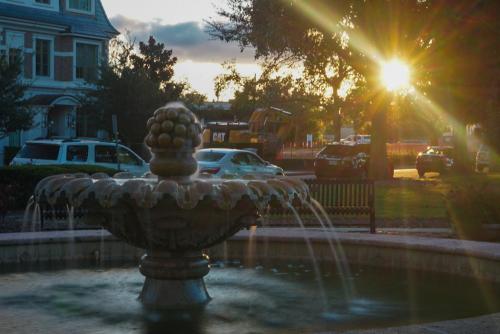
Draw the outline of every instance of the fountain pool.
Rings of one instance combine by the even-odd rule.
[[[296,333],[338,331],[391,326],[468,317],[499,311],[500,286],[445,274],[427,273],[402,270],[384,270],[363,266],[352,266],[353,282],[358,290],[349,302],[344,297],[341,281],[331,265],[322,265],[321,270],[329,308],[323,309],[312,268],[308,262],[278,262],[250,268],[242,266],[239,261],[215,262],[205,280],[213,300],[201,311],[169,311],[164,313],[146,309],[137,298],[143,283],[143,276],[132,266],[46,271],[34,273],[8,273],[0,276],[0,322],[4,333],[67,333],[77,329],[78,333],[236,333]],[[489,304],[477,296],[480,291],[487,291],[494,304]]]

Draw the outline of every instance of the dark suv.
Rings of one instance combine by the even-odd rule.
[[[358,177],[365,178],[368,174],[370,144],[346,144],[337,143],[328,145],[321,150],[317,155],[314,162],[315,175],[319,178],[334,177]]]
[[[416,168],[420,177],[424,176],[426,172],[439,172],[441,175],[451,170],[452,170],[454,164],[453,155],[453,148],[449,146],[429,146],[424,152],[420,152],[417,157],[416,162]]]

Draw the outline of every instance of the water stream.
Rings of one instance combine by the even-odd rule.
[[[347,276],[345,277],[351,278],[352,276],[348,262],[343,248],[336,232],[333,224],[328,214],[320,203],[316,199],[311,198],[311,202],[314,207],[321,212],[327,224],[332,232],[331,235],[333,238],[337,247],[339,259],[340,259],[340,264],[342,267],[342,272]],[[354,284],[348,283],[351,294],[355,294],[355,289]]]
[[[318,213],[315,207],[311,203],[306,202],[307,206],[315,216],[318,221],[326,233],[328,243],[339,275],[344,289],[344,293],[347,300],[351,299],[354,293],[354,289],[351,278],[350,269],[344,255],[342,250],[343,258],[339,256],[342,247],[336,235],[336,231],[331,223],[328,229],[323,220]],[[334,243],[334,239],[335,241],[335,246]]]
[[[288,207],[293,214],[296,222],[302,230],[304,239],[310,256],[315,276],[318,286],[323,305],[323,311],[325,312],[329,309],[326,295],[322,277],[314,252],[312,245],[311,240],[310,240],[303,222],[297,210],[290,204],[288,204]]]

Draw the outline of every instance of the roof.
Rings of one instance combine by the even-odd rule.
[[[197,107],[198,110],[222,110],[229,111],[231,108],[231,103],[227,102],[217,101],[213,101],[215,102],[205,102],[198,106]]]
[[[197,152],[213,152],[228,153],[247,152],[254,153],[250,151],[243,149],[224,148],[205,148],[197,150]]]
[[[95,15],[76,15],[70,12],[60,10],[59,12],[6,3],[0,3],[0,17],[5,17],[25,21],[39,23],[43,23],[51,25],[62,26],[64,33],[76,34],[103,39],[108,39],[120,33],[113,27],[108,19],[100,0],[95,0]]]
[[[46,139],[36,139],[27,141],[26,143],[33,144],[31,143],[46,144],[59,145],[63,143],[70,143],[91,144],[109,144],[116,145],[116,143],[114,142],[96,139],[84,138],[81,139],[77,138],[70,139],[66,138],[48,138]]]

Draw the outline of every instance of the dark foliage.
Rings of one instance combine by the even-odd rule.
[[[92,165],[55,165],[39,166],[28,165],[24,166],[15,166],[0,168],[0,196],[3,210],[20,210],[24,209],[38,182],[44,178],[52,175],[72,173],[84,173],[91,174],[101,172],[111,175],[117,172],[116,170]]]
[[[164,43],[159,43],[151,36],[147,43],[139,42],[139,53],[134,51],[135,44],[118,40],[113,40],[110,62],[101,68],[101,75],[97,82],[97,90],[91,92],[84,98],[82,112],[86,113],[91,118],[99,118],[101,127],[104,126],[111,134],[111,123],[112,115],[117,115],[120,138],[126,143],[130,145],[143,142],[146,132],[145,125],[147,120],[155,109],[171,101],[178,100],[187,84],[176,82],[172,79],[174,72],[173,67],[178,59],[172,55],[172,50],[166,50]]]
[[[33,114],[27,107],[24,97],[26,90],[28,86],[22,83],[19,79],[22,72],[21,68],[22,64],[21,58],[11,58],[9,62],[5,56],[0,56],[0,134],[18,130],[31,128]]]

